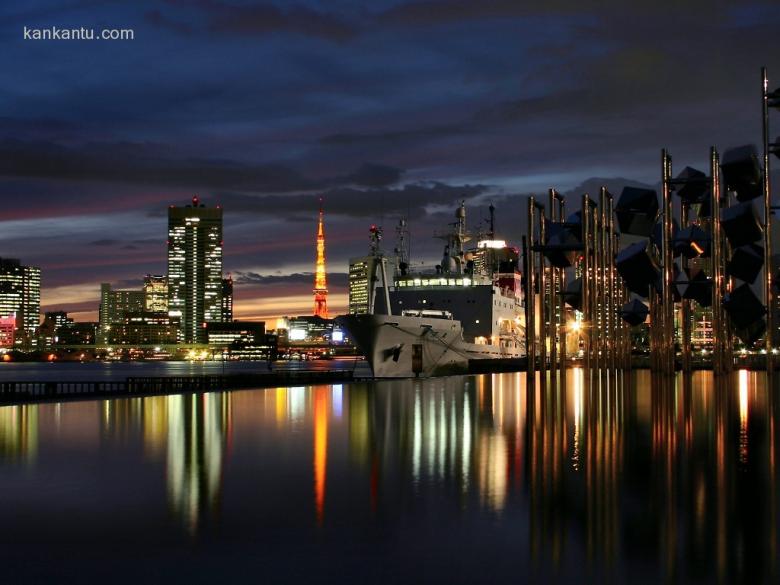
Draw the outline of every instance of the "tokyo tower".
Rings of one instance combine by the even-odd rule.
[[[328,318],[327,299],[328,292],[327,287],[325,253],[325,240],[323,220],[323,215],[322,200],[320,197],[320,204],[316,248],[317,252],[316,259],[314,290],[314,315],[327,319]]]

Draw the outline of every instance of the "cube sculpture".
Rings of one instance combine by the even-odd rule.
[[[675,282],[675,287],[682,298],[693,300],[703,307],[708,307],[712,305],[712,284],[703,269],[696,267],[689,267],[688,269],[681,272],[678,276]]]
[[[746,344],[751,345],[762,338],[766,331],[766,320],[762,317],[746,327],[742,328],[735,328],[735,334]]]
[[[697,225],[691,225],[677,232],[677,236],[673,241],[673,249],[675,255],[682,255],[689,259],[699,257],[707,258],[711,255],[710,235]]]
[[[764,317],[766,310],[764,306],[755,294],[749,284],[745,283],[735,288],[729,293],[724,296],[723,303],[724,308],[729,315],[731,321],[736,329],[744,329],[750,327],[758,320]]]
[[[659,218],[653,229],[653,232],[651,238],[659,253],[662,251],[662,237],[663,223]],[[678,237],[679,231],[679,224],[676,218],[673,218],[672,223],[672,242],[674,243]],[[675,249],[672,254],[676,257],[680,255]]]
[[[623,320],[632,326],[636,326],[645,322],[649,313],[649,309],[643,302],[638,299],[635,299],[623,305],[620,314]]]
[[[755,242],[761,239],[763,234],[761,224],[755,206],[749,201],[721,210],[721,227],[731,246],[736,247]]]
[[[575,310],[582,311],[582,278],[579,277],[567,283],[562,294],[565,303]]]
[[[738,200],[744,202],[760,197],[763,193],[762,172],[758,159],[756,148],[752,145],[746,145],[726,150],[723,155],[720,166],[726,189],[735,192]]]
[[[676,176],[676,181],[683,184],[676,186],[675,192],[682,200],[690,205],[700,204],[710,197],[710,178],[704,173],[691,167],[686,167]]]
[[[625,186],[614,210],[618,225],[621,233],[647,237],[651,236],[653,228],[657,220],[659,208],[657,194],[654,190],[630,187]]]
[[[660,268],[654,256],[650,250],[651,245],[649,241],[634,243],[618,253],[616,260],[616,268],[629,290],[643,297],[648,296],[648,289],[660,279]]]
[[[735,248],[733,254],[726,267],[726,271],[728,275],[750,283],[754,283],[764,265],[763,249],[757,245],[752,243]]]
[[[581,241],[577,236],[576,230],[580,227],[575,225],[562,223],[549,223],[547,226],[544,255],[554,267],[563,268],[567,268],[573,266],[582,247]]]

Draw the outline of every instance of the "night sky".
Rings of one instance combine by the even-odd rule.
[[[208,205],[222,204],[225,211],[225,269],[236,279],[236,317],[269,318],[284,314],[311,314],[318,196],[324,196],[332,313],[345,311],[347,260],[367,252],[369,224],[383,224],[390,249],[398,216],[410,217],[413,259],[435,264],[441,251],[431,232],[451,221],[454,206],[465,198],[473,230],[483,226],[490,200],[498,207],[498,232],[516,244],[521,233],[524,195],[552,187],[577,195],[604,182],[616,190],[627,181],[653,185],[659,181],[661,147],[670,148],[677,171],[687,164],[705,169],[709,146],[726,147],[760,141],[760,66],[767,65],[775,85],[780,85],[780,4],[706,1],[664,2],[512,1],[508,0],[265,2],[207,0],[59,1],[4,2],[0,11],[0,256],[17,257],[43,269],[43,310],[67,310],[80,320],[96,318],[100,281],[123,287],[139,287],[143,274],[166,272],[166,206],[186,204],[195,193]],[[133,28],[133,41],[24,41],[23,27]]]

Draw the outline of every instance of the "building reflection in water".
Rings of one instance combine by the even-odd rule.
[[[38,452],[39,414],[39,405],[17,405],[0,407],[0,463],[25,464],[29,465],[34,463]]]
[[[329,402],[331,388],[327,386],[318,386],[313,389],[314,447],[314,485],[316,517],[318,525],[322,525],[324,517],[326,481],[327,466]]]
[[[168,498],[170,507],[177,517],[181,518],[189,530],[194,533],[198,528],[199,524],[219,509],[225,452],[231,435],[231,395],[226,393],[178,395],[166,397],[167,421],[168,419],[166,470]]]
[[[34,462],[51,436],[64,443],[76,427],[59,427],[60,409],[99,432],[98,440],[116,445],[138,440],[148,461],[164,464],[168,506],[190,533],[201,530],[217,518],[222,502],[222,481],[233,435],[233,403],[239,404],[240,437],[262,438],[286,448],[285,462],[260,460],[279,483],[296,477],[305,500],[306,521],[316,525],[348,513],[343,525],[361,521],[360,506],[371,511],[365,518],[392,518],[428,507],[440,513],[486,515],[493,523],[512,522],[519,547],[526,547],[541,582],[558,575],[569,579],[576,568],[584,582],[625,575],[628,565],[646,567],[649,578],[668,581],[764,582],[777,579],[777,541],[775,399],[763,373],[741,371],[716,382],[710,372],[697,372],[689,379],[656,377],[643,370],[627,376],[600,376],[572,368],[564,385],[526,390],[524,374],[502,374],[328,386],[279,388],[252,392],[168,396],[65,405],[0,407],[0,462]],[[234,467],[232,482],[248,481],[245,471]],[[236,509],[261,504],[236,500]]]

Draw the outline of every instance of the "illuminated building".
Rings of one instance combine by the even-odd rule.
[[[253,344],[262,342],[265,335],[265,322],[250,322],[237,321],[233,322],[217,323],[210,324],[207,328],[209,346],[226,347],[235,344]]]
[[[290,342],[316,342],[340,344],[347,342],[346,333],[336,324],[334,320],[321,318],[315,315],[309,316],[288,317],[284,319],[286,323],[287,341]]]
[[[123,315],[121,322],[113,324],[107,342],[112,345],[129,345],[133,346],[144,345],[164,345],[177,343],[178,330],[177,323],[173,322],[167,313],[145,311],[127,312]]]
[[[168,306],[169,316],[180,321],[179,341],[186,343],[207,343],[206,323],[222,321],[222,253],[223,213],[221,207],[207,208],[200,204],[199,198],[194,196],[191,204],[184,207],[170,206],[168,216]]]
[[[101,283],[101,300],[99,310],[99,332],[98,339],[99,343],[104,345],[112,343],[111,339],[116,339],[117,335],[112,330],[116,327],[123,324],[127,313],[143,313],[145,306],[145,294],[143,290],[114,290],[109,283]]]
[[[40,341],[44,347],[49,347],[61,343],[68,329],[72,328],[74,324],[73,319],[68,317],[67,313],[63,311],[57,311],[55,312],[47,312],[45,313],[43,322],[40,327],[39,334]]]
[[[229,274],[228,277],[222,280],[222,322],[231,322],[233,319],[233,279]]]
[[[349,268],[349,314],[364,314],[373,312],[372,307],[374,299],[369,297],[371,289],[370,285],[371,279],[375,277],[379,260],[376,256],[368,256],[350,259]]]
[[[40,321],[40,268],[22,265],[18,259],[0,258],[0,318],[7,318],[12,315],[16,317],[15,344],[17,345],[33,343]]]
[[[145,300],[145,310],[151,312],[164,313],[168,313],[168,280],[166,276],[162,275],[155,275],[147,274],[144,278],[144,283],[143,288]]]
[[[16,314],[14,313],[4,317],[0,317],[0,348],[9,348],[14,345],[16,322]]]
[[[209,346],[213,349],[221,351],[225,359],[238,360],[275,360],[277,351],[277,336],[266,334],[265,327],[265,322],[255,322],[233,321],[234,322],[210,323],[207,328]]]
[[[322,200],[320,200],[320,205],[316,246],[317,253],[316,258],[314,294],[314,315],[327,319],[328,318],[327,299],[328,292],[327,287],[327,283],[325,253],[325,240],[323,218]]]

